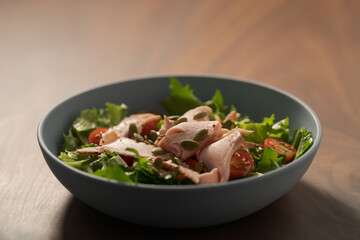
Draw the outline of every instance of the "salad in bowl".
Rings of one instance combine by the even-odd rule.
[[[126,103],[113,103],[107,102],[104,108],[84,109],[73,122],[69,131],[63,134],[64,142],[59,157],[64,162],[73,167],[94,175],[126,183],[142,183],[166,185],[215,184],[242,178],[254,177],[279,168],[296,160],[311,148],[313,141],[312,132],[304,128],[295,129],[290,133],[289,123],[291,119],[286,117],[277,121],[275,114],[264,116],[262,121],[257,122],[245,115],[233,105],[226,105],[221,92],[217,89],[212,98],[206,102],[199,99],[189,85],[184,85],[175,78],[170,78],[169,88],[171,96],[159,102],[167,114],[160,114],[149,109],[142,109],[129,115]]]

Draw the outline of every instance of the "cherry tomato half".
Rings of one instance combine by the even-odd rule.
[[[232,157],[230,163],[230,179],[241,178],[245,176],[251,171],[254,169],[255,165],[254,161],[252,157],[249,153],[244,150],[238,149],[240,150],[235,151],[235,152]]]
[[[184,161],[187,165],[190,165],[188,166],[192,169],[194,169],[194,168],[197,164],[198,162],[192,159],[188,159]]]
[[[151,121],[153,122],[149,122],[144,125],[140,134],[140,135],[144,137],[146,134],[148,137],[151,130],[157,131],[158,129],[158,122],[156,121]]]
[[[106,132],[109,129],[107,128],[98,128],[94,130],[93,130],[88,137],[88,140],[89,144],[91,143],[99,145],[99,141],[101,140],[102,136],[102,134]]]
[[[267,138],[264,143],[264,149],[266,149],[266,147],[270,147],[273,150],[277,151],[278,155],[285,153],[286,155],[285,159],[286,163],[288,163],[292,161],[295,157],[297,150],[292,145],[281,140],[276,139],[272,138]]]
[[[121,155],[120,157],[125,161],[128,166],[133,166],[133,164],[135,160],[135,159],[134,157]]]

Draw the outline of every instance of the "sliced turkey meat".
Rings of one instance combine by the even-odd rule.
[[[142,157],[155,157],[160,156],[165,158],[168,156],[165,154],[161,155],[157,154],[157,155],[153,154],[154,146],[150,144],[146,144],[142,142],[138,142],[132,139],[124,137],[119,137],[114,141],[108,144],[100,146],[94,147],[85,148],[76,150],[76,153],[82,155],[88,155],[99,154],[103,152],[110,151],[117,153],[122,156],[126,156],[133,157],[136,155],[133,152],[125,150],[128,148],[132,148],[138,151],[139,155]]]
[[[244,138],[242,136],[240,128],[235,128],[229,132],[224,135],[221,139],[207,146],[201,151],[197,155],[198,160],[204,162],[204,165],[210,170],[217,168],[219,172],[220,182],[224,182],[228,181],[230,173],[230,162],[234,152],[242,146],[244,142]]]
[[[226,116],[225,121],[228,120],[236,121],[236,111],[234,110],[232,111]]]
[[[221,130],[221,124],[217,121],[205,121],[199,122],[193,121],[195,122],[184,122],[177,125],[169,129],[164,136],[160,136],[155,143],[156,146],[159,146],[174,154],[174,155],[182,160],[185,160],[195,154],[210,143],[217,138]]]
[[[157,123],[161,118],[161,116],[150,113],[140,113],[138,114],[133,114],[128,117],[125,118],[117,125],[108,129],[103,135],[102,133],[102,138],[100,141],[100,145],[104,145],[112,142],[116,140],[117,138],[122,137],[129,137],[129,128],[132,123],[136,126],[137,133],[141,133],[146,125],[151,124],[157,124]]]
[[[200,174],[200,184],[208,184],[219,183],[220,179],[219,172],[217,168],[215,168],[208,172]]]
[[[201,121],[209,121],[211,116],[212,110],[210,107],[206,106],[200,106],[198,107],[190,110],[186,112],[176,120],[172,120],[170,119],[166,116],[164,116],[164,123],[160,129],[159,132],[160,135],[164,135],[168,129],[169,130],[172,127],[176,125],[178,119],[183,119],[188,122]]]

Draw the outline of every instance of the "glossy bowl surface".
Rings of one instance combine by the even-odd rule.
[[[214,185],[170,186],[164,186],[145,184],[136,185],[117,182],[88,174],[67,165],[57,158],[60,152],[63,141],[62,133],[67,132],[72,122],[79,114],[81,110],[94,107],[103,108],[105,102],[124,103],[128,105],[130,113],[140,110],[153,110],[159,112],[163,112],[159,102],[169,95],[169,76],[164,76],[129,80],[103,86],[83,92],[61,102],[48,112],[41,120],[38,127],[38,141],[44,157],[49,167],[58,180],[76,197],[93,208],[124,221],[148,226],[174,228],[190,228],[216,225],[236,220],[259,210],[278,199],[293,187],[304,174],[310,165],[316,153],[321,141],[321,125],[319,119],[311,108],[298,98],[277,88],[251,81],[226,77],[210,76],[173,76],[183,83],[189,83],[195,94],[203,101],[211,99],[217,88],[222,92],[225,104],[237,106],[238,111],[257,121],[262,121],[263,117],[268,117],[275,112],[275,118],[279,120],[288,116],[290,120],[290,134],[294,128],[305,127],[313,133],[314,143],[310,150],[297,160],[283,167],[265,174],[259,177],[251,177]]]

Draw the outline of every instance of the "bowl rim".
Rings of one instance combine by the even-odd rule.
[[[200,74],[166,74],[164,75],[158,75],[148,76],[129,78],[122,80],[99,85],[76,93],[64,99],[55,105],[42,116],[37,128],[37,138],[40,148],[54,161],[58,164],[67,169],[74,172],[74,174],[79,174],[84,177],[105,183],[114,185],[118,187],[124,187],[144,189],[169,190],[185,190],[214,189],[226,187],[230,187],[234,185],[241,185],[250,182],[255,183],[259,181],[265,181],[273,176],[285,171],[290,168],[295,168],[305,160],[308,155],[315,154],[320,144],[322,136],[322,130],[321,123],[317,115],[309,105],[299,98],[294,95],[279,88],[268,84],[244,78],[240,78],[231,76],[210,74],[212,75]],[[126,183],[90,174],[73,167],[60,160],[59,158],[50,151],[45,142],[43,136],[44,128],[43,126],[49,117],[57,108],[76,97],[83,94],[102,88],[129,82],[160,78],[167,78],[165,77],[184,78],[209,78],[242,82],[247,84],[254,85],[274,91],[286,96],[298,103],[307,110],[315,121],[315,124],[317,132],[317,137],[314,139],[312,147],[303,155],[296,160],[289,163],[277,169],[265,173],[260,176],[255,176],[244,178],[236,179],[222,183],[210,184],[178,185],[161,185],[141,183]]]

